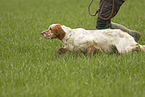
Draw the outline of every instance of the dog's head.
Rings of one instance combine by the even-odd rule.
[[[66,34],[64,30],[62,29],[61,24],[53,24],[49,26],[48,30],[46,30],[42,32],[41,33],[42,36],[47,39],[52,39],[57,38],[61,40],[64,38],[65,34]]]

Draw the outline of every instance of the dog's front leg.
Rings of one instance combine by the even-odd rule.
[[[57,50],[56,49],[55,55],[58,56],[64,54],[66,54],[68,51],[68,49],[62,47],[60,48]]]

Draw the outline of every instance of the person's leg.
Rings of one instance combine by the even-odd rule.
[[[111,22],[111,28],[114,29],[119,29],[125,32],[126,32],[132,36],[135,40],[136,41],[138,41],[140,39],[141,35],[139,32],[131,30],[124,26],[123,25]]]
[[[98,29],[102,29],[111,28],[111,18],[113,18],[118,12],[120,8],[120,6],[125,2],[121,0],[114,0],[114,9],[113,6],[113,0],[103,0],[105,1],[101,0],[100,3],[101,4],[102,2],[101,8],[100,6],[100,10],[98,14],[99,14],[97,20],[97,24],[96,28]],[[112,12],[113,10],[113,14]]]
[[[102,3],[102,4],[102,5],[98,14],[99,14],[97,18],[97,23],[96,28],[99,29],[103,29],[110,28],[111,24],[111,18],[107,20],[104,20],[99,17],[99,15],[104,18],[105,18],[109,17],[111,12],[112,6],[112,2],[107,1],[109,0],[104,0],[104,1],[103,3],[101,2],[103,1],[103,0],[101,0],[100,0],[100,4]]]
[[[126,32],[132,36],[133,38],[134,36],[135,41],[138,41],[140,39],[141,35],[139,32],[131,30],[124,26],[123,25],[111,22],[111,24],[110,28],[113,29],[120,29],[125,32]],[[120,6],[125,2],[121,0],[115,0],[115,5],[117,5],[113,7],[115,7],[114,10],[114,16],[113,17],[117,14],[120,8]]]
[[[99,29],[105,29],[109,28],[114,29],[121,29],[121,30],[126,32],[132,36],[133,38],[134,36],[135,41],[138,41],[140,39],[141,35],[139,32],[131,30],[122,25],[115,23],[111,22],[111,18],[113,18],[118,12],[121,6],[124,2],[125,1],[119,0],[114,0],[114,7],[112,17],[106,20],[103,19],[98,16],[97,20],[97,24],[96,28]],[[106,18],[107,18],[111,15],[113,3],[113,0],[104,0],[104,1],[100,9],[99,14],[101,17]],[[102,0],[100,1],[100,5],[102,2]]]

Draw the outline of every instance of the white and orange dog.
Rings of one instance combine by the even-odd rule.
[[[127,53],[135,51],[137,51],[141,50],[145,52],[145,45],[141,45],[136,42],[133,37],[129,35],[129,34],[118,29],[113,29],[95,30],[86,30],[82,28],[72,29],[63,25],[59,24],[53,24],[49,26],[48,30],[41,32],[42,36],[47,39],[52,39],[56,38],[60,40],[63,43],[64,47],[65,48],[59,48],[56,52],[57,55],[62,54],[64,54],[68,52],[69,51],[76,51],[80,53],[84,53],[88,55],[92,55],[99,52],[100,51],[104,51],[107,53],[112,53],[116,52],[121,53]]]

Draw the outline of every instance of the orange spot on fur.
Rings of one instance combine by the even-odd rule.
[[[65,34],[66,34],[64,30],[62,29],[61,24],[59,24],[55,25],[52,29],[52,33],[54,33],[58,39],[62,40],[65,36]]]

